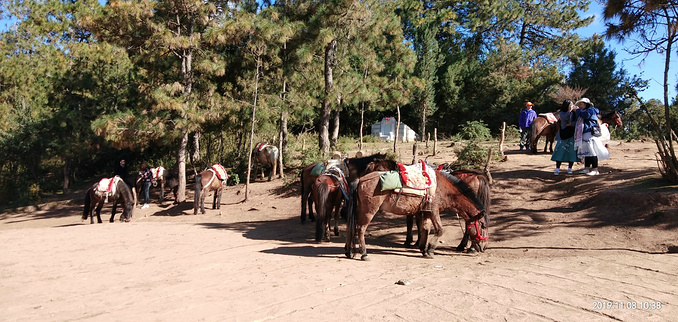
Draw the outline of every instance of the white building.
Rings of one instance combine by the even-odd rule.
[[[397,121],[395,117],[384,117],[380,122],[372,124],[371,128],[371,132],[372,136],[376,136],[382,139],[389,141],[394,141],[395,139],[396,125]],[[417,140],[418,138],[417,134],[410,127],[406,125],[401,122],[399,128],[398,139],[402,142],[409,142]]]

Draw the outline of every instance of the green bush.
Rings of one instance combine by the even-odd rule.
[[[479,145],[474,141],[469,141],[463,148],[454,150],[458,157],[456,161],[452,165],[452,169],[466,169],[481,170],[484,168],[487,158],[488,150]]]
[[[477,140],[484,141],[488,140],[492,138],[490,130],[487,126],[483,121],[470,121],[461,126],[461,129],[459,134],[462,139],[471,140]]]

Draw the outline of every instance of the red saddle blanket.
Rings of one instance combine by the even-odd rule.
[[[98,184],[95,192],[102,195],[105,194],[114,194],[116,190],[116,185],[119,180],[123,180],[120,177],[116,176],[112,178],[104,178],[100,180]]]
[[[435,173],[433,168],[427,166],[423,160],[419,163],[409,166],[405,166],[398,162],[399,171],[400,169],[401,180],[404,186],[416,189],[427,189],[436,185],[436,178]]]
[[[227,179],[228,178],[227,173],[225,169],[222,165],[218,164],[214,164],[211,168],[216,174],[219,179],[222,180],[222,181]]]

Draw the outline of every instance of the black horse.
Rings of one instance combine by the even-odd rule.
[[[89,215],[90,223],[93,224],[93,211],[96,207],[96,214],[98,223],[102,223],[100,213],[103,205],[109,201],[113,202],[112,214],[109,221],[113,223],[118,203],[123,207],[123,211],[120,217],[121,221],[129,222],[132,216],[135,202],[134,194],[127,185],[121,178],[117,176],[109,179],[103,179],[95,184],[86,192],[84,208],[82,219],[86,220]],[[102,186],[107,188],[102,188]]]

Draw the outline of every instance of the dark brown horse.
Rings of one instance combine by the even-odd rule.
[[[553,153],[553,144],[555,137],[557,133],[557,123],[549,123],[546,117],[542,116],[538,116],[532,123],[530,127],[530,148],[533,154],[537,154],[537,146],[539,138],[543,136],[546,140],[544,150],[545,153],[548,147],[550,152]]]
[[[348,158],[343,160],[345,166],[348,170],[346,176],[349,184],[366,173],[369,167],[369,171],[385,171],[395,169],[395,161],[386,160],[386,154],[378,153],[370,156],[357,158]],[[313,221],[315,219],[312,208],[311,188],[317,177],[311,174],[313,168],[321,162],[316,162],[304,168],[300,174],[301,190],[301,221],[303,224],[306,220],[307,209],[309,218]],[[374,161],[378,162],[372,163]]]
[[[103,179],[92,186],[86,193],[82,218],[85,221],[89,215],[91,225],[93,222],[93,212],[96,208],[96,215],[98,223],[102,223],[100,215],[103,205],[109,201],[113,202],[112,214],[108,222],[114,222],[114,217],[116,213],[116,209],[118,204],[123,207],[123,211],[120,217],[121,221],[130,222],[133,213],[135,201],[134,195],[128,186],[121,178],[117,176],[109,179]],[[107,185],[108,189],[99,189],[100,185],[104,180],[110,180],[103,183],[102,187]]]
[[[420,214],[421,218],[419,228],[420,243],[419,247],[423,256],[429,258],[433,257],[439,236],[444,232],[438,211],[437,198],[432,198],[429,211],[421,211],[425,197],[400,193],[395,190],[382,190],[380,183],[381,172],[372,172],[359,178],[356,189],[351,189],[352,207],[347,226],[347,234],[345,248],[345,255],[351,259],[355,253],[361,253],[361,260],[367,260],[367,254],[365,242],[365,231],[377,212],[381,211],[399,215],[410,216]],[[433,231],[433,236],[429,236],[429,231]],[[354,247],[358,243],[358,248]]]
[[[490,206],[491,202],[489,180],[485,175],[471,170],[463,170],[455,171],[441,170],[438,176],[438,187],[436,191],[440,212],[454,212],[465,221],[465,232],[461,242],[455,250],[463,252],[468,244],[468,240],[472,239],[472,247],[467,250],[472,251],[484,251],[487,245],[487,231],[489,224]],[[413,216],[409,216],[407,222],[407,236],[405,244],[408,248],[411,245],[413,237],[412,236]],[[466,202],[458,202],[458,192],[467,197],[473,204],[473,207]],[[478,216],[482,213],[484,216]]]
[[[315,204],[317,217],[316,228],[315,241],[319,242],[324,239],[330,242],[330,232],[329,230],[332,214],[334,214],[334,235],[339,236],[338,223],[340,209],[347,193],[348,185],[344,182],[343,174],[338,167],[333,167],[317,177],[312,187],[312,196]]]
[[[223,187],[228,178],[226,171],[220,165],[216,164],[211,168],[205,170],[196,175],[195,180],[194,214],[195,216],[200,208],[202,214],[205,214],[204,200],[206,196],[210,191],[214,191],[214,200],[212,209],[220,209],[222,192],[223,192]],[[223,177],[220,179],[216,171],[223,171]],[[218,165],[221,169],[214,170]]]

